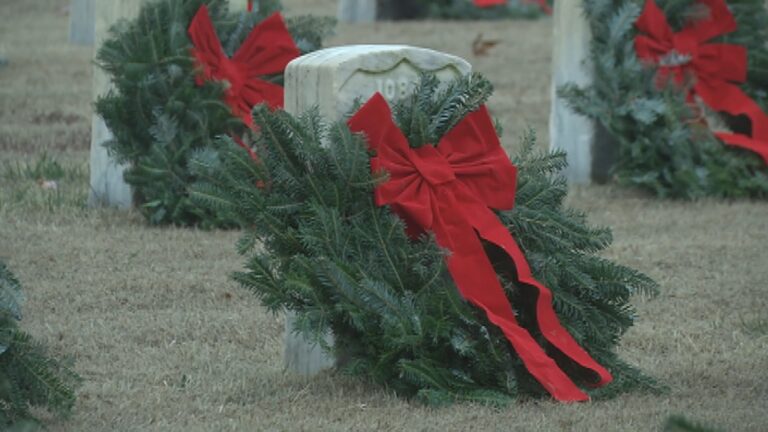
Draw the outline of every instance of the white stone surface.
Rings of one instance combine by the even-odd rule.
[[[71,0],[69,12],[69,41],[73,44],[90,46],[94,44],[95,34],[95,4],[96,0]]]
[[[593,121],[572,111],[567,105],[565,101],[557,96],[556,89],[567,83],[574,83],[582,86],[589,85],[592,81],[591,67],[588,62],[591,36],[590,28],[584,16],[580,0],[557,0],[554,9],[554,36],[552,94],[552,102],[549,127],[551,149],[564,149],[567,153],[568,166],[564,173],[569,182],[580,184],[588,184],[592,178],[593,148],[595,137],[595,127]]]
[[[286,67],[285,82],[285,110],[291,113],[299,113],[317,105],[322,115],[329,119],[338,119],[349,112],[358,97],[364,101],[377,92],[381,92],[388,101],[392,102],[407,95],[415,86],[422,72],[434,73],[442,80],[454,79],[471,72],[471,64],[458,57],[423,48],[400,45],[354,45],[326,49],[314,52],[294,60]]]
[[[418,82],[420,74],[424,72],[435,73],[442,81],[453,80],[471,72],[471,65],[461,58],[428,49],[399,45],[356,45],[321,50],[296,59],[287,66],[285,77],[285,110],[295,115],[315,106],[327,120],[335,121],[348,114],[357,99],[365,101],[378,91],[391,103],[410,93]],[[299,335],[292,334],[293,316],[289,311],[286,315],[285,350],[285,364],[287,369],[300,374],[311,375],[335,365],[334,359],[317,346],[312,345]],[[333,344],[332,334],[326,340],[329,345]]]
[[[125,167],[114,162],[109,156],[103,144],[113,137],[102,119],[95,112],[92,119],[92,135],[90,153],[90,189],[89,206],[103,206],[123,208],[130,208],[133,204],[131,187],[123,180],[123,172]],[[97,0],[95,4],[95,45],[99,48],[107,36],[109,28],[117,21],[122,18],[130,19],[136,16],[144,0]],[[93,79],[93,101],[110,90],[111,84],[107,74],[94,64]]]
[[[377,15],[377,0],[339,0],[338,2],[337,19],[343,23],[368,23],[376,21]]]

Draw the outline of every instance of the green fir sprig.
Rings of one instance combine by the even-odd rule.
[[[23,424],[37,425],[37,421],[31,408],[41,408],[64,418],[70,414],[75,402],[74,388],[79,382],[79,377],[64,363],[49,356],[45,347],[41,344],[32,340],[31,336],[18,327],[18,322],[21,318],[21,305],[24,299],[19,282],[2,261],[0,261],[0,428],[6,428]]]

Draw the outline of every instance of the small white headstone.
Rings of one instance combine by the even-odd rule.
[[[339,0],[337,14],[338,22],[347,23],[368,23],[376,21],[377,15],[377,0]]]
[[[567,151],[568,166],[564,173],[569,182],[580,184],[588,184],[592,179],[593,147],[595,140],[595,129],[593,121],[572,111],[565,101],[556,95],[557,88],[568,83],[574,83],[580,86],[586,86],[592,83],[591,67],[588,61],[591,32],[582,9],[582,0],[557,0],[554,9],[554,44],[553,57],[552,102],[549,127],[550,135],[550,147]]]
[[[102,119],[94,112],[92,122],[92,136],[90,154],[90,189],[89,206],[103,206],[123,208],[130,208],[133,203],[132,191],[129,185],[123,180],[123,172],[125,167],[118,164],[110,158],[104,144],[113,137]],[[125,18],[129,19],[137,16],[141,5],[145,0],[97,0],[95,4],[95,39],[96,47],[100,47],[108,35],[109,28],[120,19]],[[102,69],[94,64],[93,81],[93,100],[107,93],[111,87],[110,79]]]
[[[72,44],[89,46],[94,44],[95,34],[95,0],[72,0],[70,5],[69,14],[70,21],[69,30],[69,40]]]
[[[285,75],[285,110],[295,115],[317,105],[321,115],[327,120],[335,121],[348,114],[357,99],[364,102],[378,91],[391,103],[403,98],[415,88],[421,73],[427,72],[435,74],[443,81],[452,80],[471,73],[471,65],[461,58],[428,49],[398,45],[357,45],[326,49],[309,54],[294,60],[287,67]],[[285,363],[288,370],[305,375],[311,375],[334,365],[334,359],[316,345],[312,345],[299,335],[293,333],[294,315],[289,312],[286,316],[285,351]],[[333,346],[332,335],[328,334],[326,341]]]

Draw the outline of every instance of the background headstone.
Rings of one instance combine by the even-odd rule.
[[[71,0],[69,11],[69,39],[70,43],[78,45],[93,45],[95,40],[95,6],[96,0]]]
[[[337,14],[337,19],[343,23],[368,23],[376,21],[377,13],[376,0],[339,0]]]
[[[132,206],[133,200],[131,188],[123,179],[124,166],[118,164],[110,158],[103,143],[113,138],[101,117],[94,113],[92,120],[92,132],[90,154],[90,191],[89,206],[105,206],[123,208],[128,208]],[[109,28],[120,19],[124,18],[129,19],[136,17],[144,0],[97,0],[95,4],[95,46],[99,48],[107,37]],[[93,100],[107,93],[111,86],[110,79],[102,69],[94,64],[93,77]]]
[[[593,77],[590,61],[590,51],[591,31],[583,12],[581,0],[559,0],[555,3],[553,20],[554,24],[554,43],[552,68],[552,102],[549,128],[551,149],[564,149],[567,153],[568,166],[563,173],[570,183],[586,184],[592,181],[603,182],[608,180],[609,172],[615,160],[616,147],[609,133],[593,121],[572,111],[565,100],[557,96],[557,88],[570,82],[581,86],[591,85]]]
[[[365,101],[378,91],[391,103],[409,94],[418,82],[421,72],[432,72],[445,81],[458,78],[471,72],[471,65],[461,58],[427,49],[397,45],[357,45],[326,49],[309,54],[294,60],[287,66],[285,76],[285,111],[294,114],[299,114],[312,107],[317,106],[321,115],[327,120],[334,121],[348,114],[357,99]],[[319,346],[310,344],[301,336],[293,333],[294,314],[287,312],[286,317],[285,348],[285,362],[287,370],[306,375],[311,375],[334,365],[334,359],[323,351]],[[333,345],[333,338],[330,334],[326,336],[326,342]]]

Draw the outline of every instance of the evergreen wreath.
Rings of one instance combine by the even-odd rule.
[[[292,310],[298,315],[294,330],[336,355],[342,370],[388,387],[401,395],[437,405],[460,401],[505,404],[518,397],[543,396],[546,390],[534,379],[502,333],[483,313],[462,298],[447,267],[445,251],[438,247],[434,236],[409,237],[406,223],[388,206],[376,206],[374,192],[388,176],[371,170],[370,154],[363,134],[353,133],[344,121],[327,126],[314,109],[298,117],[258,106],[253,113],[261,132],[256,144],[262,163],[254,163],[243,149],[224,136],[217,148],[197,153],[190,167],[202,181],[192,187],[192,199],[232,217],[248,228],[238,244],[239,253],[247,256],[246,271],[234,275],[239,284],[254,292],[270,311]],[[555,309],[563,326],[592,357],[614,375],[611,385],[586,391],[592,397],[608,397],[631,389],[660,390],[656,382],[619,359],[613,349],[636,318],[630,298],[634,293],[654,294],[658,286],[647,276],[598,256],[612,241],[610,229],[588,227],[584,213],[562,207],[568,189],[565,180],[554,174],[565,166],[564,153],[540,154],[534,152],[534,137],[528,135],[522,152],[513,160],[518,170],[515,208],[495,214],[521,246],[536,278],[552,290]],[[475,74],[441,89],[435,77],[425,76],[413,95],[393,106],[394,120],[414,149],[439,141],[489,97],[493,89],[487,80]],[[578,385],[589,385],[594,378],[551,347],[537,329],[537,291],[518,281],[523,270],[487,241],[484,246],[503,287],[502,296],[513,305],[517,318]],[[323,339],[327,331],[332,331],[336,340],[331,348]]]
[[[129,166],[124,175],[125,181],[133,187],[134,199],[151,224],[199,225],[204,227],[231,226],[233,222],[195,204],[188,198],[188,186],[196,180],[187,167],[193,151],[210,147],[215,137],[224,133],[248,141],[249,129],[244,121],[251,118],[246,106],[230,107],[238,101],[231,91],[233,86],[243,87],[243,83],[226,82],[219,76],[228,72],[224,66],[216,70],[203,62],[212,56],[201,48],[218,49],[218,41],[201,39],[194,46],[190,38],[192,20],[199,35],[201,27],[212,26],[227,57],[244,55],[238,52],[254,28],[263,25],[271,27],[281,26],[280,20],[272,15],[281,9],[279,0],[264,0],[256,3],[254,10],[240,13],[229,13],[227,0],[155,0],[144,5],[136,20],[119,22],[110,31],[110,36],[97,53],[97,63],[110,75],[115,89],[97,101],[96,109],[115,137],[106,144],[111,155]],[[333,19],[303,16],[286,20],[286,24],[297,49],[296,55],[318,49],[333,25]],[[274,91],[283,79],[281,71],[261,77]],[[275,40],[271,36],[259,42],[269,47]]]
[[[75,403],[74,387],[79,383],[79,377],[63,363],[48,356],[44,346],[32,340],[30,335],[18,328],[18,321],[22,319],[21,306],[23,299],[20,283],[1,260],[0,263],[0,427],[4,428],[27,423],[37,423],[31,410],[32,407],[43,408],[64,418],[70,413]]]
[[[662,58],[658,64],[649,64],[638,56],[636,37],[645,35],[637,21],[648,6],[645,0],[583,0],[584,12],[592,31],[591,62],[594,73],[594,84],[588,87],[564,86],[558,91],[576,111],[598,121],[614,138],[618,154],[614,173],[621,183],[646,189],[659,196],[689,199],[706,196],[735,198],[740,197],[768,198],[768,160],[763,160],[758,153],[725,143],[717,137],[735,136],[716,132],[731,131],[751,140],[754,148],[761,149],[768,159],[768,137],[759,137],[756,133],[758,127],[742,115],[734,116],[713,108],[695,94],[696,79],[685,70],[685,63],[691,60],[684,52],[678,59]],[[736,31],[723,31],[708,40],[706,44],[729,44],[728,51],[746,49],[748,60],[746,82],[736,84],[764,113],[768,112],[768,13],[763,0],[727,0],[726,13],[735,17]],[[674,33],[698,25],[713,17],[716,2],[697,0],[656,0]],[[674,79],[664,79],[673,74],[664,68],[665,60],[678,61],[684,72],[674,71]],[[737,65],[723,63],[723,70],[735,70]],[[721,23],[730,17],[716,17]],[[731,61],[720,55],[720,62]]]

